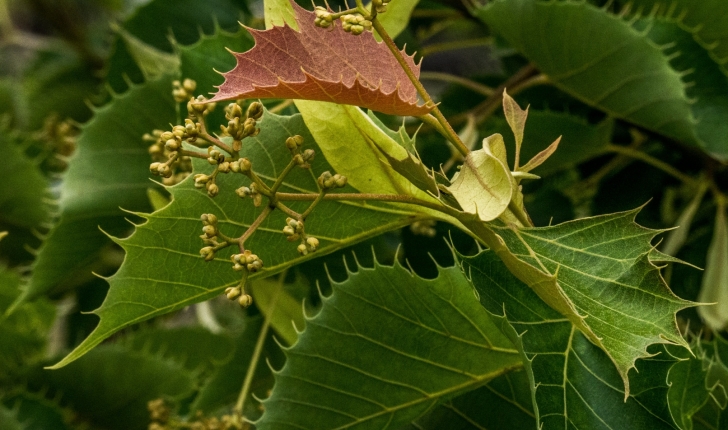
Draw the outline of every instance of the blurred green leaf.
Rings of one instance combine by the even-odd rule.
[[[2,222],[25,228],[38,228],[50,219],[49,213],[50,209],[48,202],[50,197],[49,185],[36,163],[24,154],[21,147],[9,137],[7,129],[0,132],[0,157],[3,161],[3,170],[4,178],[0,187],[0,218]]]
[[[157,356],[131,350],[120,345],[104,345],[87,354],[84,358],[62,369],[52,370],[39,369],[29,376],[30,386],[38,388],[51,389],[62,395],[64,404],[71,406],[80,417],[91,422],[95,426],[110,429],[145,429],[149,422],[148,401],[162,397],[172,400],[180,400],[192,394],[196,384],[196,374],[180,364]]]
[[[728,323],[728,220],[726,216],[726,208],[727,204],[724,198],[719,198],[717,202],[716,214],[713,235],[708,251],[705,269],[698,301],[706,305],[698,307],[698,312],[705,324],[715,331],[721,331]]]
[[[669,61],[660,48],[652,44],[645,34],[640,33],[627,22],[585,2],[539,2],[531,0],[494,1],[477,11],[478,16],[528,58],[557,86],[587,103],[593,104],[610,113],[652,128],[663,126],[660,131],[692,144],[695,138],[690,121],[689,103],[679,74],[670,67]],[[519,28],[542,28],[550,37],[543,37],[539,31],[519,32]],[[593,28],[599,28],[598,32],[591,33]],[[650,70],[649,74],[641,74],[645,70]]]
[[[164,75],[158,79],[130,89],[127,93],[115,96],[111,103],[101,108],[97,108],[93,119],[83,126],[77,142],[78,146],[62,185],[60,202],[61,216],[47,237],[35,261],[31,281],[20,300],[25,301],[66,288],[81,274],[89,273],[93,264],[97,262],[99,251],[110,242],[99,226],[108,234],[122,235],[131,228],[120,207],[130,210],[145,210],[150,207],[146,191],[150,184],[148,167],[150,159],[147,149],[149,144],[142,139],[143,135],[155,129],[166,129],[175,117],[171,89],[172,75]]]
[[[269,278],[251,283],[251,292],[256,306],[260,309],[262,314],[271,319],[271,326],[287,345],[292,345],[296,342],[298,335],[296,329],[303,330],[305,326],[305,321],[303,313],[303,303],[287,293],[284,287],[279,281],[274,278]],[[276,294],[275,303],[275,307],[273,307],[273,301]]]

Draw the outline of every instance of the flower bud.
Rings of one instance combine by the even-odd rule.
[[[241,198],[245,198],[251,195],[251,191],[250,188],[246,187],[241,187],[237,189],[236,190],[236,194]]]
[[[318,247],[320,243],[318,239],[310,236],[306,240],[306,244],[308,248],[308,250],[312,252],[315,251]]]
[[[212,225],[207,225],[203,226],[202,230],[204,235],[210,238],[211,238],[217,235],[217,229]]]
[[[243,158],[239,160],[238,159],[239,169],[241,173],[246,173],[250,171],[252,167],[252,163],[247,158]]]
[[[173,135],[180,139],[184,137],[186,133],[185,127],[184,126],[176,125],[178,126],[174,126],[172,131]]]
[[[166,141],[175,137],[173,133],[169,131],[166,131],[162,133],[159,140]]]
[[[176,151],[180,149],[180,143],[175,139],[168,139],[165,144],[165,148],[170,151]]]
[[[300,244],[299,246],[298,244],[297,250],[300,254],[304,256],[308,254],[309,252],[306,245],[304,244]]]
[[[200,254],[203,258],[204,256],[205,261],[210,261],[214,259],[215,253],[214,248],[210,246],[208,246],[200,249]]]
[[[197,85],[196,81],[195,81],[191,79],[184,79],[182,86],[188,93],[191,93],[195,91]]]
[[[239,287],[228,287],[225,291],[226,297],[231,300],[235,299],[242,294],[242,293]]]
[[[211,214],[204,214],[201,216],[201,220],[203,223],[203,225],[216,225],[218,221],[218,219],[216,215],[209,213]]]
[[[238,118],[242,117],[242,108],[236,103],[231,103],[226,106],[225,111],[225,115],[226,119],[231,120],[234,118]]]
[[[231,163],[227,162],[223,162],[218,165],[218,171],[222,173],[226,173],[230,172],[231,168]]]
[[[254,102],[249,105],[249,106],[247,110],[246,115],[248,119],[253,119],[258,120],[262,116],[264,111],[263,106],[260,102]]]
[[[239,298],[238,303],[244,308],[248,307],[252,304],[253,300],[251,296],[246,294],[244,295],[243,295]]]
[[[210,197],[214,197],[218,195],[219,191],[219,187],[214,183],[213,182],[209,182],[206,187],[207,188],[207,192]]]
[[[158,170],[162,163],[156,162],[150,164],[149,169],[152,174],[159,175],[159,171]]]

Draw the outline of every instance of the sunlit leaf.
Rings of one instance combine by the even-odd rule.
[[[721,331],[728,323],[728,221],[726,217],[726,202],[722,199],[718,199],[717,205],[713,236],[708,252],[705,270],[698,300],[705,305],[698,307],[698,313],[706,324],[714,330]]]

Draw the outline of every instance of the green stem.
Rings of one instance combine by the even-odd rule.
[[[285,278],[286,272],[284,271],[279,277],[277,290],[271,299],[270,308],[268,315],[264,317],[264,321],[253,352],[240,393],[234,408],[234,412],[240,417],[242,417],[245,401],[249,394],[256,368],[261,355],[270,326],[271,321]]]
[[[432,113],[446,132],[448,139],[457,149],[463,156],[467,156],[470,151],[463,143],[427,92],[404,58],[394,42],[376,17],[372,18],[372,25],[404,71],[424,101],[426,106],[432,107]]]
[[[529,82],[537,71],[533,64],[528,64],[522,68],[495,89],[490,97],[474,108],[470,112],[475,118],[478,123],[482,122],[491,116],[502,104],[503,91],[507,89],[512,96],[529,87],[541,82],[544,78],[539,78],[539,80]]]
[[[491,97],[494,93],[494,89],[490,87],[469,79],[459,76],[446,73],[436,72],[420,72],[420,80],[437,80],[457,84],[474,91],[486,97]]]
[[[482,38],[461,40],[433,44],[423,47],[420,53],[423,57],[434,54],[448,51],[468,48],[493,45],[494,38],[490,37],[486,37]]]
[[[451,215],[456,211],[446,206],[433,202],[427,201],[404,195],[388,194],[341,193],[327,193],[323,195],[323,200],[367,201],[365,200],[394,202],[417,205],[433,209]],[[277,200],[286,201],[311,201],[319,198],[319,194],[307,193],[302,194],[294,193],[276,193]]]
[[[262,212],[256,219],[240,237],[238,240],[240,250],[243,252],[244,250],[244,243],[255,231],[274,209],[272,206],[266,205]]]
[[[322,201],[326,193],[322,190],[317,197],[301,215],[300,221],[301,220],[305,220],[319,203]]]
[[[274,202],[275,207],[283,212],[289,216],[290,217],[299,220],[301,219],[301,214],[291,209],[280,201],[278,198],[275,203]]]
[[[277,178],[275,183],[270,189],[271,198],[275,198],[276,191],[278,190],[283,183],[287,175],[296,165],[295,161],[292,159]]]
[[[686,184],[693,185],[697,185],[697,180],[681,172],[669,164],[649,155],[646,153],[633,148],[614,144],[610,144],[606,147],[608,151],[612,152],[642,161],[672,176]]]
[[[449,141],[450,137],[445,129],[441,125],[437,119],[431,114],[427,114],[417,117],[421,120],[432,127],[437,131],[444,137]],[[457,153],[461,153],[458,150]]]
[[[509,203],[508,208],[516,217],[522,224],[522,227],[525,226],[533,227],[534,226],[532,222],[528,216],[523,209],[517,206],[512,199]]]

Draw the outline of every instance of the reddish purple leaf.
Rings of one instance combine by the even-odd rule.
[[[338,19],[330,28],[319,28],[314,25],[315,15],[292,2],[300,32],[286,25],[263,31],[248,29],[255,39],[256,45],[245,53],[234,53],[238,65],[231,71],[224,74],[225,80],[211,101],[217,101],[246,98],[284,98],[314,100],[361,106],[388,114],[416,116],[428,113],[431,109],[419,104],[416,90],[392,54],[384,44],[376,41],[370,31],[357,36],[344,32]],[[403,52],[405,59],[418,77],[419,65]]]

